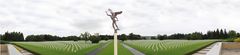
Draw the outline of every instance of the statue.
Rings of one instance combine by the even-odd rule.
[[[110,16],[111,20],[114,21],[112,22],[112,27],[113,27],[114,31],[116,34],[117,30],[120,30],[117,24],[116,24],[116,21],[118,21],[117,15],[118,15],[122,13],[122,11],[114,12],[111,9],[108,9],[109,12],[110,12],[110,14],[108,14],[107,10],[106,13],[108,16]],[[111,15],[110,14],[111,14]]]
[[[118,26],[116,23],[118,21],[117,15],[118,15],[122,13],[122,11],[114,12],[111,9],[108,9],[108,10],[110,14],[108,14],[108,12],[106,11],[106,14],[109,16],[113,22],[112,22],[112,26],[114,30],[114,55],[118,55],[118,50],[117,50],[117,46],[119,45],[117,44],[118,42],[117,42],[117,30],[120,30]],[[111,14],[111,15],[110,15]]]

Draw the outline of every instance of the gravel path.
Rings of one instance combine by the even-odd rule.
[[[8,49],[7,44],[0,44],[0,55],[10,55],[8,53]]]
[[[223,45],[222,50],[222,54],[220,55],[240,55],[240,43],[236,42],[224,42]]]
[[[135,55],[145,55],[145,54],[135,49],[130,47],[127,45],[123,43],[122,42],[123,47],[127,48],[127,49]]]
[[[221,55],[240,55],[240,49],[224,49],[223,48],[222,53]]]
[[[17,50],[13,45],[9,44],[7,44],[8,49],[9,51],[9,55],[24,55],[21,53],[19,53],[21,52]]]

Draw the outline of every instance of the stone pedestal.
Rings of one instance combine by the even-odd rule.
[[[117,42],[118,44],[117,40],[118,42],[117,37],[117,33],[114,33],[114,55],[118,55],[118,48],[117,50],[118,47]]]

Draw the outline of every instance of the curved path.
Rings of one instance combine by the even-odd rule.
[[[24,55],[12,45],[11,44],[7,44],[8,49],[9,53],[9,55]]]
[[[19,47],[15,45],[12,45],[19,50],[23,55],[34,55],[34,54],[30,52]]]
[[[131,47],[130,47],[127,45],[123,43],[122,42],[123,47],[127,48],[127,49],[135,55],[145,55],[145,54]]]
[[[200,50],[195,53],[191,54],[194,55],[206,55],[209,54],[207,53],[211,51],[210,50],[217,44],[215,43],[212,44],[207,47]]]

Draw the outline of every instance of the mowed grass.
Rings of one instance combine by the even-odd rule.
[[[210,44],[214,42],[214,40],[161,40],[163,41],[157,40],[135,40],[131,41],[125,41],[125,43],[133,48],[134,48],[146,54],[147,55],[185,55],[190,53],[205,46]]]
[[[118,55],[133,55],[129,50],[124,47],[123,46],[119,41],[118,46]]]
[[[96,44],[92,44],[88,42],[82,41],[75,41],[77,42],[71,41],[49,41],[47,42],[12,42],[15,44],[19,46],[24,48],[25,49],[30,50],[30,51],[40,55],[85,55],[91,51],[101,46],[98,45],[108,42],[106,41],[101,41],[100,43]]]
[[[110,44],[99,52],[98,55],[114,55],[114,43],[112,41]],[[118,55],[133,55],[129,50],[125,48],[119,43],[118,44]]]
[[[99,55],[114,55],[114,44],[112,40],[108,45],[108,46],[104,48],[98,53],[96,54]]]

